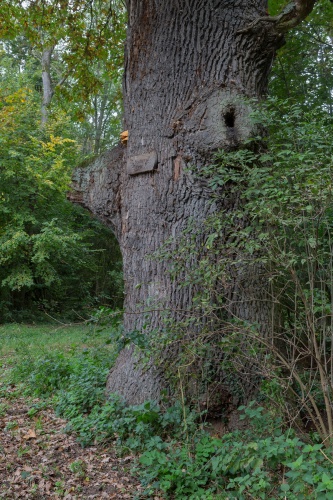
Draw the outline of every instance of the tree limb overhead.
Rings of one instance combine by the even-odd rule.
[[[250,25],[239,31],[241,33],[245,33],[253,30],[258,24],[265,23],[273,23],[275,30],[279,33],[284,33],[297,26],[311,13],[317,1],[318,0],[294,0],[288,3],[278,15],[261,17],[254,20]]]

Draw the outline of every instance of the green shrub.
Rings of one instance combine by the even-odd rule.
[[[94,406],[103,402],[105,398],[104,394],[106,377],[109,369],[103,366],[96,365],[87,359],[79,363],[74,367],[73,372],[70,376],[66,388],[62,388],[58,395],[59,399],[57,407],[57,412],[66,418],[70,419],[84,413],[91,411]]]
[[[30,357],[24,358],[13,368],[10,375],[10,379],[15,383],[24,382],[26,386],[26,392],[38,396],[48,396],[68,384],[69,378],[73,370],[73,366],[69,359],[65,357],[63,353],[57,351],[49,353],[45,356],[40,356],[35,359]]]
[[[162,447],[163,439],[170,435],[179,438],[183,438],[185,433],[183,422],[183,410],[180,405],[176,405],[162,412],[156,403],[148,402],[128,408],[120,397],[112,394],[104,404],[96,403],[91,409],[90,413],[80,413],[80,405],[65,406],[66,399],[60,399],[57,409],[59,415],[69,419],[67,430],[73,430],[77,433],[78,439],[82,446],[87,446],[95,442],[108,441],[115,441],[116,445],[122,448],[137,452],[145,449],[149,446]],[[189,420],[194,421],[193,415],[189,413]]]
[[[26,356],[21,352],[19,358],[9,374],[9,381],[15,384],[24,383],[26,393],[42,397],[46,397],[56,393],[59,404],[68,409],[68,418],[72,407],[77,407],[73,414],[89,411],[96,403],[104,401],[104,390],[107,374],[114,360],[115,355],[112,349],[103,345],[91,349],[77,350],[73,348],[66,353],[56,350],[52,352],[40,354],[34,357],[31,353]]]
[[[292,430],[282,432],[278,420],[275,432],[267,435],[272,423],[263,414],[263,408],[243,408],[247,417],[262,418],[261,437],[256,424],[245,431],[237,431],[224,435],[220,440],[203,433],[193,439],[191,445],[172,442],[168,444],[164,443],[160,448],[147,446],[145,451],[139,459],[140,465],[138,470],[148,496],[162,490],[167,497],[197,499],[213,499],[218,494],[223,496],[218,498],[236,498],[240,500],[249,498],[264,499],[269,498],[293,500],[307,498],[328,499],[332,498],[333,482],[333,468],[329,458],[322,450],[323,444],[307,445],[299,439]]]

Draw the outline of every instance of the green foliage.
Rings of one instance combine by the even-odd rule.
[[[47,72],[50,79],[52,98],[47,110],[53,116],[60,109],[71,116],[73,133],[82,145],[85,154],[97,153],[118,141],[120,129],[121,101],[121,82],[126,13],[122,2],[118,0],[106,1],[102,0],[94,1],[83,0],[59,2],[29,1],[25,2],[4,0],[0,15],[0,43],[11,58],[13,67],[30,74],[34,92],[41,105],[45,82],[42,81],[42,70]],[[51,51],[49,66],[41,64],[44,51]],[[38,111],[37,117],[42,117]]]
[[[180,405],[173,406],[161,412],[157,404],[149,401],[139,405],[128,407],[118,395],[110,395],[105,402],[104,394],[106,373],[104,373],[103,381],[98,385],[95,371],[94,389],[88,390],[88,399],[84,398],[86,387],[87,373],[82,369],[76,378],[71,377],[71,383],[66,392],[60,392],[57,408],[58,414],[70,420],[66,430],[74,430],[78,437],[79,442],[84,446],[90,445],[95,442],[115,441],[117,446],[137,452],[147,447],[163,449],[163,440],[172,432],[174,438],[184,436],[185,429],[183,423],[183,410]],[[194,425],[193,421],[194,415],[188,414],[188,421]]]
[[[143,482],[147,487],[147,494],[155,494],[161,489],[168,497],[181,498],[215,498],[216,493],[225,498],[284,498],[287,491],[290,499],[314,497],[325,499],[330,498],[332,469],[331,463],[321,451],[322,445],[307,445],[297,438],[291,430],[282,433],[280,422],[274,422],[269,415],[263,413],[264,408],[254,408],[252,404],[249,408],[243,407],[245,417],[249,419],[250,427],[244,431],[235,431],[225,435],[220,439],[201,434],[192,441],[191,446],[172,443],[158,449],[148,449],[140,456],[141,471]],[[260,431],[257,425],[252,426],[252,419],[257,419],[260,424]],[[268,434],[270,427],[275,430]]]
[[[24,359],[17,367],[14,367],[11,375],[13,382],[21,382],[26,381],[30,390],[37,396],[46,396],[51,395],[54,391],[59,390],[62,386],[66,384],[72,371],[72,366],[69,360],[60,352],[54,352],[44,356],[33,360],[28,358]]]
[[[9,373],[5,378],[6,383],[17,384],[19,389],[26,395],[38,396],[42,398],[48,398],[62,391],[66,399],[66,389],[70,391],[72,386],[77,384],[76,399],[76,404],[81,404],[80,409],[90,408],[91,402],[95,403],[104,400],[103,391],[106,375],[115,357],[114,350],[108,343],[109,338],[108,334],[101,334],[97,337],[92,335],[87,326],[57,327],[46,325],[42,327],[29,327],[6,325],[0,329],[0,336],[3,343],[3,352],[11,369]],[[38,412],[39,404],[32,407],[32,414]],[[4,333],[8,332],[9,340]],[[84,340],[84,348],[80,347]]]
[[[61,307],[70,310],[102,300],[117,305],[122,302],[120,259],[119,250],[109,232],[77,207],[73,207],[64,197],[70,181],[71,168],[80,158],[77,143],[68,136],[68,119],[62,114],[48,124],[47,129],[40,129],[37,120],[37,104],[31,89],[24,86],[12,93],[6,86],[1,88],[0,118],[4,125],[0,132],[1,153],[0,158],[0,265],[0,317],[7,320],[19,318],[19,310],[44,310],[54,313]],[[3,76],[3,81],[11,85],[10,76]],[[61,128],[63,136],[57,134]]]
[[[70,376],[67,384],[62,385],[62,390],[59,395],[59,402],[57,407],[57,411],[69,419],[80,414],[84,414],[89,411],[95,406],[104,401],[105,383],[106,379],[111,363],[109,358],[107,363],[103,363],[100,357],[93,359],[87,350],[80,362],[77,361]]]
[[[313,109],[315,117],[316,108],[321,107],[332,115],[332,96],[333,80],[331,68],[332,64],[332,24],[333,6],[331,0],[322,0],[316,3],[312,13],[301,25],[287,34],[286,44],[278,51],[276,59],[272,69],[270,80],[270,94],[282,100],[289,99],[306,110]],[[269,11],[271,15],[276,15],[287,4],[283,0],[269,0]]]
[[[117,1],[112,3],[83,1],[74,3],[16,2],[4,2],[0,15],[0,118],[2,125],[0,135],[0,319],[4,321],[41,318],[45,313],[69,318],[101,303],[114,307],[122,305],[122,280],[120,251],[115,239],[108,230],[83,211],[66,200],[73,168],[92,152],[97,153],[118,141],[120,124],[121,102],[120,87],[125,10]],[[41,127],[41,109],[43,90],[41,56],[46,49],[52,49],[51,66],[48,71],[51,79],[52,103],[48,106],[48,122]],[[104,42],[112,38],[113,42],[109,45]]]
[[[46,394],[61,388],[56,398],[58,413],[70,420],[66,430],[75,430],[82,445],[112,440],[122,448],[142,452],[136,471],[140,476],[148,494],[163,492],[168,496],[172,494],[177,498],[214,498],[214,494],[224,492],[231,498],[246,498],[248,494],[259,498],[284,498],[287,491],[289,499],[306,498],[311,495],[328,500],[332,487],[331,480],[332,470],[326,454],[321,453],[322,445],[306,445],[290,431],[281,432],[281,421],[272,421],[269,414],[264,414],[264,408],[255,407],[253,403],[248,407],[240,408],[252,424],[247,431],[236,431],[219,439],[210,436],[197,428],[190,414],[187,414],[191,439],[183,445],[184,431],[183,410],[179,404],[161,412],[157,405],[149,402],[128,408],[118,396],[110,396],[105,402],[103,396],[106,373],[99,355],[88,352],[79,358],[72,358],[70,364],[63,365],[64,358],[59,354],[38,360],[32,370],[27,382],[35,388],[34,392]],[[21,372],[27,375],[27,366],[22,364]],[[79,465],[76,473],[82,473]],[[40,385],[42,378],[46,382]]]
[[[72,411],[71,405],[75,407],[74,413],[78,411],[83,413],[89,410],[96,404],[104,400],[104,389],[106,376],[114,358],[112,350],[102,347],[87,349],[77,353],[73,351],[66,354],[60,351],[54,351],[34,357],[22,355],[20,362],[13,367],[10,374],[10,382],[15,383],[26,383],[25,393],[43,397],[47,397],[60,391],[60,408],[64,408],[69,415]]]
[[[330,446],[333,428],[332,337],[332,245],[333,127],[332,118],[321,109],[308,111],[290,102],[271,99],[252,114],[253,125],[268,132],[266,138],[254,137],[236,151],[220,151],[215,163],[200,170],[201,179],[211,190],[213,201],[223,209],[200,224],[193,220],[180,240],[168,242],[156,257],[170,260],[170,273],[182,286],[195,288],[196,294],[184,321],[173,322],[166,317],[166,329],[152,345],[157,359],[160,348],[173,342],[182,346],[182,359],[170,369],[176,368],[186,383],[191,384],[191,367],[198,361],[203,368],[198,383],[206,391],[221,369],[234,401],[243,402],[249,380],[285,414],[297,420],[301,410],[301,417],[309,420],[325,446]],[[268,328],[269,318],[262,319],[261,301],[266,303],[274,319]],[[254,304],[253,311],[247,315],[245,302]]]
[[[271,410],[254,402],[240,408],[240,419],[246,420],[246,428],[226,434],[219,438],[205,431],[199,415],[178,403],[171,407],[162,408],[150,402],[128,408],[118,396],[112,395],[105,400],[105,379],[114,358],[114,351],[99,343],[99,337],[94,336],[95,347],[54,352],[41,355],[36,359],[25,359],[24,350],[19,349],[11,376],[11,383],[23,383],[27,393],[50,398],[33,403],[29,411],[30,416],[34,417],[39,410],[50,404],[55,405],[58,414],[68,419],[67,432],[75,431],[81,444],[85,446],[95,443],[113,442],[122,453],[140,453],[133,472],[141,478],[146,497],[161,496],[168,498],[216,499],[221,498],[286,498],[295,499],[308,498],[329,499],[332,491],[332,478],[331,449],[323,450],[323,444],[307,444],[301,441],[291,429],[285,429],[282,418],[277,418]],[[74,473],[83,477],[85,470],[84,464],[73,462],[70,466]]]

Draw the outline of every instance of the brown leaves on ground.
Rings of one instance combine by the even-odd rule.
[[[117,457],[111,449],[101,446],[89,447],[84,449],[75,441],[75,436],[66,434],[62,431],[67,422],[57,417],[51,409],[44,409],[33,417],[28,417],[28,408],[23,398],[12,400],[2,401],[6,408],[0,417],[0,500],[23,499],[44,499],[48,498],[72,500],[77,499],[129,499],[139,496],[140,486],[136,480],[131,476],[129,471],[133,460],[132,456],[121,458]]]

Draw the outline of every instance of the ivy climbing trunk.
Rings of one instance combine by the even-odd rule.
[[[253,131],[245,98],[262,98],[266,91],[269,73],[277,47],[281,45],[284,29],[278,30],[278,22],[267,18],[267,0],[190,0],[129,0],[128,5],[128,30],[125,54],[124,97],[124,130],[128,130],[128,143],[101,156],[87,168],[77,169],[74,175],[71,199],[87,207],[113,229],[118,238],[123,256],[125,291],[124,332],[138,331],[141,335],[158,334],[163,328],[163,316],[165,309],[176,319],[192,307],[193,287],[180,287],[180,280],[170,278],[168,259],[154,260],[149,258],[170,238],[178,238],[192,219],[198,224],[219,209],[218,201],[212,202],[212,194],[200,175],[201,167],[208,165],[217,149],[231,150],[240,147]],[[122,350],[108,378],[108,391],[120,393],[131,404],[158,398],[167,384],[161,366],[157,368],[153,363],[142,366],[133,348]],[[246,320],[259,322],[263,331],[269,329],[272,316],[266,285],[259,276],[235,276],[230,302],[230,313]]]

